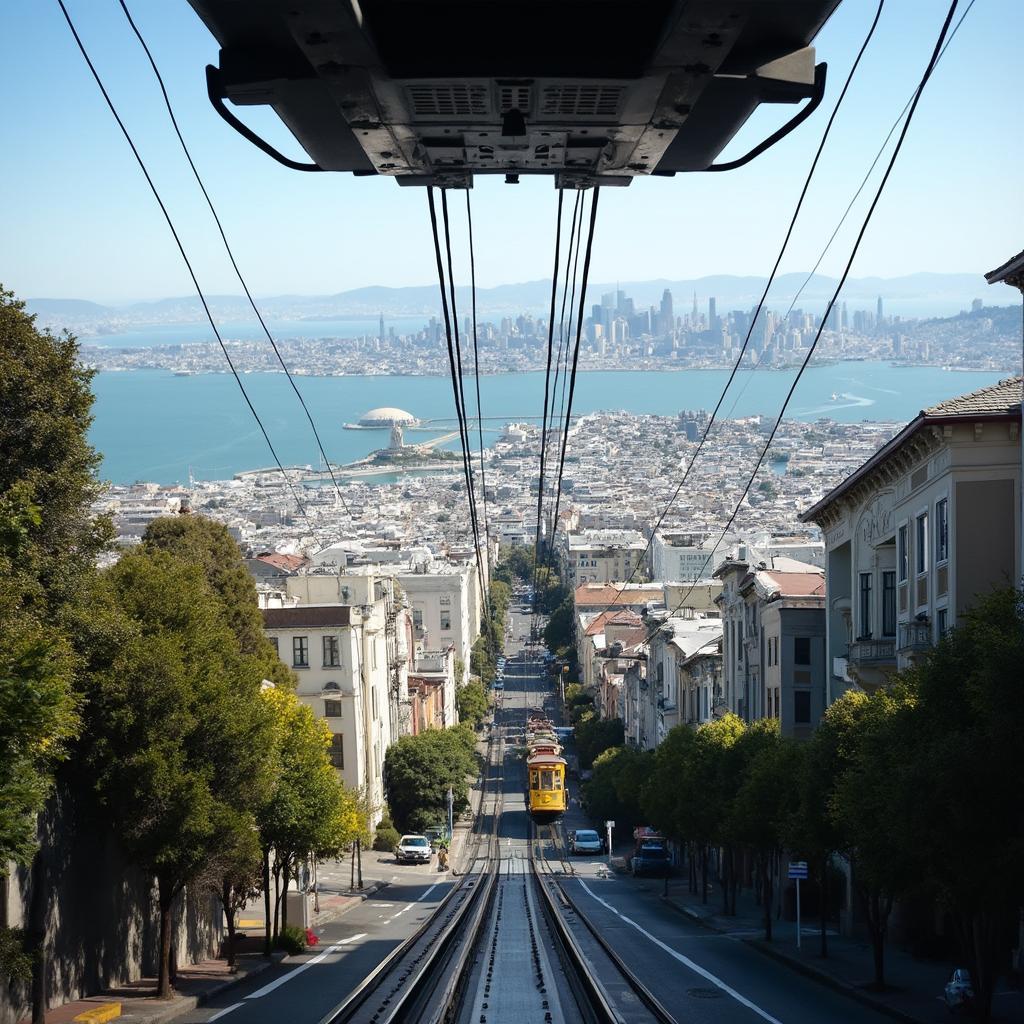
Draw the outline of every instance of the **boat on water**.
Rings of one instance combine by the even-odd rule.
[[[834,401],[838,401],[842,396],[839,394],[835,392],[834,391],[831,395],[831,400]]]

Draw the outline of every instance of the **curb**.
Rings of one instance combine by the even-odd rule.
[[[143,1015],[144,1024],[165,1024],[204,1005],[216,996],[250,978],[282,962],[287,955],[280,951],[272,954],[270,960],[263,960],[244,973],[235,975],[229,979],[215,985],[208,990],[195,996],[182,996],[167,1006],[166,1010],[152,1014]]]
[[[357,892],[347,892],[338,894],[350,900],[345,906],[322,910],[314,916],[310,924],[311,928],[332,923],[341,918],[356,906],[366,901],[391,884],[389,881],[376,881],[364,889]]]
[[[928,1024],[921,1019],[873,998],[871,995],[848,983],[844,982],[830,974],[802,961],[797,960],[773,948],[762,939],[740,939],[743,943],[782,965],[867,1007],[905,1024]]]
[[[742,938],[739,941],[770,959],[869,1008],[905,1024],[928,1024],[921,1019],[875,999],[867,993],[803,961],[797,960],[780,951],[762,939]],[[677,903],[670,898],[660,897],[663,903],[705,929],[721,934],[727,933],[728,929],[716,927],[709,917],[705,917],[687,906]]]

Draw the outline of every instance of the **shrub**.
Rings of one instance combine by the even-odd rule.
[[[400,833],[392,826],[385,826],[382,824],[378,826],[373,843],[373,850],[380,852],[390,852],[396,847],[401,838]]]
[[[282,949],[290,955],[298,955],[305,951],[306,945],[306,932],[302,927],[288,925],[281,930],[277,938],[277,946]]]

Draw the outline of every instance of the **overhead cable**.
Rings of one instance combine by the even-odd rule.
[[[482,410],[478,347],[477,318],[477,296],[475,266],[475,255],[471,203],[471,190],[465,189],[471,284],[471,301],[472,333],[478,431],[481,483],[481,489],[483,498],[484,532],[488,555],[488,570],[490,555],[490,535],[486,488],[486,482],[482,425]]]
[[[234,255],[221,220],[182,134],[160,71],[146,42],[135,22],[124,0],[118,1],[131,28],[146,55],[163,96],[164,102],[176,135],[195,179],[202,193],[219,232],[226,253],[249,304],[274,352],[283,371],[305,414],[317,444],[322,459],[328,470],[338,499],[350,517],[352,513],[345,500],[309,409],[253,297]]]
[[[232,374],[250,411],[258,426],[275,462],[285,481],[299,510],[316,539],[316,530],[270,439],[269,435],[249,396],[226,347],[187,253],[167,208],[132,137],[120,116],[80,36],[63,0],[56,0],[59,6],[80,52],[121,132],[128,144],[170,230],[214,334]]]
[[[900,153],[920,99],[935,67],[959,0],[952,0],[933,50],[910,104],[910,108],[894,149],[859,230],[840,278],[828,303],[820,325],[789,389],[774,425],[743,488],[742,492],[719,537],[698,573],[698,579],[702,576],[719,544],[727,534],[748,494],[779,429],[793,395],[814,353],[830,314],[850,273],[859,248]],[[675,608],[669,614],[669,618],[683,607],[697,584],[695,580]]]
[[[615,595],[603,611],[609,610],[632,581],[648,556],[653,545],[654,537],[681,493],[697,460],[703,451],[727,394],[738,372],[756,326],[789,244],[800,212],[834,122],[862,58],[879,21],[886,0],[879,0],[872,22],[848,74],[822,135],[811,163],[774,264],[753,314],[742,345],[697,446],[669,500],[650,531],[650,536],[625,582],[618,587]]]

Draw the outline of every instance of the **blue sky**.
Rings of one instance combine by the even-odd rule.
[[[0,11],[0,95],[5,96],[0,172],[5,217],[0,238],[0,282],[25,297],[73,297],[111,303],[190,293],[190,282],[154,202],[75,47],[55,1],[5,0]],[[401,189],[392,181],[290,172],[255,150],[220,121],[206,100],[203,67],[216,61],[216,44],[184,0],[129,0],[164,75],[181,124],[255,293],[330,293],[370,284],[423,284],[435,280],[423,190]],[[932,79],[854,268],[854,276],[991,269],[1024,246],[1024,192],[1019,185],[1024,149],[1019,107],[1019,44],[1024,35],[1024,4],[1017,0],[978,0]],[[603,189],[592,273],[596,281],[694,277],[712,273],[767,274],[822,129],[875,10],[876,0],[845,0],[816,41],[819,59],[829,62],[829,94],[818,113],[776,148],[737,172],[635,181],[628,189]],[[890,0],[836,125],[783,271],[809,268],[923,69],[948,5],[945,0]],[[240,291],[167,120],[155,80],[115,0],[66,0],[89,49],[165,196],[208,292]],[[548,276],[556,195],[550,179],[526,179],[518,188],[480,177],[473,194],[479,283],[484,286]],[[727,152],[739,154],[788,116],[790,108],[769,109],[754,116]],[[301,151],[271,113],[249,107],[245,119],[281,148],[301,158]],[[860,219],[854,216],[821,268],[829,274],[840,270]]]

